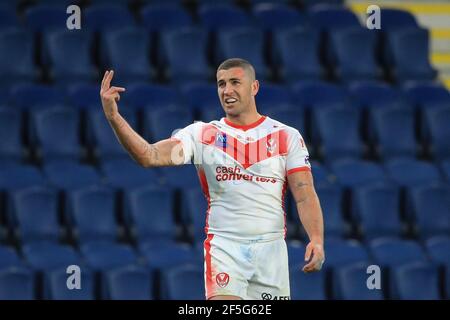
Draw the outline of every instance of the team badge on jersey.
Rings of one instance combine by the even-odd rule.
[[[229,282],[229,275],[227,273],[223,272],[216,275],[216,281],[217,285],[223,288],[227,286]]]
[[[215,145],[222,148],[226,148],[227,144],[227,137],[225,133],[221,133],[220,132],[216,133],[215,141]]]
[[[276,141],[274,139],[271,139],[267,140],[266,148],[267,146],[267,151],[272,154],[275,150],[277,146]]]

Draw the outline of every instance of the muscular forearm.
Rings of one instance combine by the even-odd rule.
[[[323,218],[319,200],[317,195],[312,186],[304,186],[310,189],[306,192],[305,192],[303,197],[297,201],[296,205],[300,219],[311,241],[318,243],[323,244]]]
[[[157,147],[149,143],[144,139],[140,135],[134,131],[124,118],[117,112],[112,118],[108,120],[117,138],[121,144],[135,161],[144,167],[157,166],[159,158],[159,152]]]

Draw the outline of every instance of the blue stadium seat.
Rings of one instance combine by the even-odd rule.
[[[161,108],[154,110],[145,110],[144,115],[144,137],[149,141],[157,142],[158,141],[170,138],[173,134],[175,130],[181,129],[189,125],[193,122],[193,116],[189,109],[180,107]]]
[[[68,16],[66,12],[67,6],[63,4],[59,3],[50,4],[48,3],[40,3],[33,6],[27,8],[24,13],[24,18],[26,27],[31,30],[35,32],[42,32],[51,29],[55,29],[57,28],[62,29],[66,28],[66,24]]]
[[[44,275],[44,298],[52,300],[94,300],[96,296],[95,293],[95,285],[94,274],[88,268],[82,267],[80,269],[80,274],[81,276],[80,281],[81,289],[69,289],[67,286],[68,277],[70,277],[71,273],[67,273],[67,266],[63,267],[48,271]]]
[[[256,79],[270,79],[272,75],[270,70],[266,64],[264,56],[264,35],[262,31],[252,28],[236,28],[234,29],[219,32],[217,36],[216,63],[220,63],[220,62],[230,58],[239,57],[251,62],[256,71]]]
[[[151,31],[160,31],[181,28],[185,27],[189,27],[193,25],[193,20],[191,16],[180,4],[174,3],[153,3],[143,7],[140,12],[141,20],[143,26],[147,29]]]
[[[29,270],[25,268],[15,267],[3,269],[0,270],[0,300],[35,300],[35,283],[34,274]]]
[[[327,226],[325,229],[326,236],[338,236],[336,237],[344,236],[348,234],[350,230],[349,225],[345,222],[344,218],[343,205],[343,193],[342,189],[336,186],[328,185],[329,186],[319,185],[315,187],[319,197],[324,218],[326,222]]]
[[[166,78],[174,82],[182,82],[186,79],[193,80],[211,80],[213,71],[208,65],[207,50],[207,35],[203,29],[191,28],[181,28],[183,29],[172,30],[162,34],[162,43],[164,60],[159,62],[167,65],[164,74]],[[188,59],[190,64],[185,64]]]
[[[47,53],[45,63],[49,65],[51,80],[60,81],[68,80],[75,81],[86,81],[95,80],[98,76],[97,70],[94,64],[91,52],[92,40],[92,34],[79,31],[75,32],[67,30],[51,31],[45,36],[45,52]],[[66,62],[71,60],[71,64]]]
[[[337,182],[342,185],[348,187],[356,187],[375,183],[386,182],[388,179],[382,167],[378,164],[374,162],[367,161],[353,160],[342,160],[331,164],[332,171],[336,177]]]
[[[172,168],[166,167],[161,169],[162,174],[163,178],[163,183],[168,186],[174,188],[178,188],[184,190],[190,188],[199,186],[199,180],[198,175],[196,169],[193,165],[182,165],[184,166],[170,167]]]
[[[405,10],[398,9],[392,8],[382,8],[380,13],[382,17],[383,21],[381,26],[383,30],[388,31],[406,28],[410,28],[419,27],[419,26],[413,14]]]
[[[450,182],[450,160],[446,160],[448,161],[443,161],[441,165],[441,169],[447,181]]]
[[[3,269],[10,267],[18,266],[22,266],[24,264],[22,260],[19,256],[15,249],[13,247],[9,246],[0,245],[0,270]]]
[[[290,107],[295,101],[292,96],[290,92],[286,87],[279,84],[262,82],[260,85],[260,89],[255,97],[258,108],[261,112],[265,112],[270,109],[277,108],[282,108],[288,106]]]
[[[297,108],[293,105],[289,106],[290,105],[284,105],[286,106],[266,109],[266,114],[273,119],[281,122],[296,129],[301,133],[304,138],[306,137],[305,120],[304,110]]]
[[[347,108],[338,106],[334,107],[321,108],[314,110],[315,122],[316,120],[318,134],[320,138],[320,152],[326,160],[348,157],[360,158],[365,152],[365,147],[359,133],[360,127],[360,112],[356,109],[347,107]]]
[[[356,15],[351,11],[344,6],[325,4],[318,4],[318,5],[311,7],[307,12],[310,21],[313,26],[322,30],[323,31],[342,29],[350,27],[360,27],[361,25]]]
[[[199,5],[198,9],[198,14],[199,20],[202,26],[209,31],[215,31],[233,26],[233,28],[243,27],[247,27],[251,26],[251,21],[249,16],[245,12],[245,11],[238,7],[230,4],[222,3],[216,3],[212,4],[207,3]]]
[[[388,108],[373,108],[370,113],[371,117],[371,123],[373,127],[374,139],[376,150],[379,156],[384,159],[391,159],[397,157],[410,157],[414,158],[418,152],[418,146],[415,137],[415,125],[414,112],[413,110],[400,107],[396,108]]]
[[[352,97],[357,101],[357,105],[363,108],[371,109],[378,108],[388,108],[405,107],[403,108],[411,107],[406,101],[401,92],[401,91],[386,83],[373,81],[354,81],[349,87]]]
[[[151,185],[160,185],[160,177],[157,169],[145,169],[136,164],[133,160],[126,158],[122,159],[114,159],[106,160],[101,163],[101,170],[105,178],[105,183],[110,186],[116,188],[121,188],[126,189],[126,188]]]
[[[330,38],[330,45],[334,53],[333,62],[335,76],[342,81],[381,79],[383,75],[381,68],[377,65],[376,56],[377,39],[375,34],[370,30],[364,29],[360,27],[348,28],[331,33]]]
[[[37,152],[38,157],[44,159],[72,159],[77,160],[83,158],[85,153],[80,144],[80,135],[79,131],[80,123],[78,112],[70,108],[64,107],[55,107],[37,111],[32,113],[33,128],[35,132]]]
[[[101,102],[100,103],[99,89],[98,84],[82,83],[75,83],[67,87],[67,101],[70,106],[82,110],[86,109],[99,107]]]
[[[115,81],[121,84],[134,81],[148,81],[154,78],[156,74],[156,69],[150,64],[150,54],[152,50],[151,40],[145,29],[131,28],[123,28],[118,30],[109,32],[104,36],[104,50],[106,54],[106,65],[113,69],[117,77]]]
[[[446,235],[450,234],[450,189],[448,185],[433,184],[429,185],[419,185],[411,189],[411,205],[412,209],[419,235],[426,238],[437,235]]]
[[[184,243],[182,244],[169,241],[163,241],[151,240],[153,241],[144,242],[139,244],[139,250],[149,267],[154,270],[162,271],[175,266],[185,265],[188,263],[192,263],[197,262],[201,265],[201,261],[195,254],[194,250],[188,245]]]
[[[221,118],[225,116],[224,112],[221,106],[212,106],[214,107],[204,108],[202,111],[199,119],[207,123],[214,120],[220,121]]]
[[[371,186],[362,186],[354,190],[353,197],[353,214],[358,222],[360,233],[367,239],[383,236],[401,236],[404,230],[400,218],[400,193],[398,188],[386,185],[373,185]]]
[[[312,173],[314,180],[314,184],[317,188],[318,187],[333,185],[335,182],[335,176],[331,174],[327,168],[319,163],[315,161],[311,162]]]
[[[325,243],[326,261],[323,267],[326,270],[336,271],[336,269],[347,265],[351,265],[357,263],[364,263],[368,266],[371,262],[371,258],[368,251],[364,245],[359,242],[355,240],[344,240],[340,238],[329,238]]]
[[[367,263],[356,263],[338,268],[334,274],[333,285],[334,299],[351,300],[383,300],[384,298],[382,290],[376,289],[369,289],[367,286],[368,273],[367,275]]]
[[[114,4],[92,4],[83,10],[84,18],[84,25],[88,30],[96,32],[109,31],[113,29],[118,29],[124,27],[128,27],[133,26],[136,24],[133,16],[126,6]]]
[[[41,271],[47,271],[62,268],[66,268],[70,265],[81,265],[81,258],[78,252],[71,246],[54,243],[44,242],[39,242],[37,243],[30,243],[23,245],[22,249],[25,260],[32,268]]]
[[[190,110],[195,110],[198,112],[202,112],[208,109],[221,109],[220,101],[218,96],[218,92],[217,85],[211,83],[203,82],[196,83],[189,83],[181,86],[181,91],[184,103],[188,106]]]
[[[107,278],[108,298],[112,300],[153,300],[154,296],[153,292],[154,280],[149,270],[143,267],[132,266],[125,267],[109,271],[106,277]]]
[[[394,299],[407,300],[436,300],[440,299],[438,273],[437,267],[427,263],[419,262],[396,267],[391,275],[393,275],[392,280],[393,286],[392,295]]]
[[[419,184],[425,184],[429,183],[438,182],[441,180],[440,174],[437,168],[433,163],[429,162],[411,159],[394,159],[385,163],[385,168],[388,175],[394,182],[401,186],[408,187],[413,187]]]
[[[68,218],[72,225],[74,234],[76,239],[79,243],[90,241],[98,241],[102,240],[109,241],[114,241],[118,238],[119,232],[119,227],[116,218],[116,206],[115,193],[108,188],[96,186],[91,186],[81,189],[75,190],[70,192],[67,199],[68,206]]]
[[[317,109],[330,106],[342,106],[348,108],[350,104],[349,95],[344,88],[333,83],[318,81],[299,81],[292,84],[291,88],[295,103],[304,108]]]
[[[273,49],[272,51],[273,59],[282,79],[288,82],[304,79],[319,79],[324,77],[326,72],[321,64],[319,56],[320,50],[319,34],[317,30],[303,27],[297,27],[295,28],[285,29],[274,32],[273,39]],[[302,60],[302,64],[297,62]]]
[[[56,105],[61,105],[65,103],[65,95],[64,91],[59,88],[55,86],[51,86],[43,84],[31,83],[24,83],[15,85],[11,89],[11,97],[12,103],[15,107],[32,111],[37,109],[46,108]],[[98,95],[98,89],[97,91],[97,97]]]
[[[33,186],[46,185],[46,179],[38,168],[34,166],[21,164],[17,163],[10,163],[7,167],[5,164],[0,167],[0,190],[5,191],[11,190],[20,189]]]
[[[173,239],[176,235],[177,231],[174,217],[175,218],[173,198],[173,194],[170,189],[160,188],[156,188],[152,186],[145,186],[125,191],[124,210],[126,219],[130,226],[132,234],[139,242],[155,239]]]
[[[189,227],[189,231],[194,240],[198,241],[206,238],[205,229],[205,222],[209,213],[208,210],[208,203],[205,196],[200,188],[193,188],[189,190],[184,190],[183,197],[184,205],[182,206],[183,216]]]
[[[101,183],[101,180],[99,174],[96,169],[92,166],[69,161],[55,161],[48,162],[43,165],[43,171],[51,186],[59,189],[70,190]]]
[[[124,157],[128,157],[128,153],[120,143],[117,138],[102,109],[100,107],[88,110],[87,115],[87,135],[93,147],[93,152],[96,158],[101,159],[106,159]],[[125,106],[120,112],[132,128],[137,129],[137,116],[134,110]]]
[[[133,83],[126,87],[126,93],[121,96],[121,101],[130,107],[137,110],[146,109],[151,110],[161,108],[165,108],[174,107],[180,104],[180,98],[177,91],[174,87],[170,86],[152,83]]]
[[[17,191],[12,194],[12,211],[17,228],[16,233],[18,238],[24,243],[35,241],[58,241],[62,234],[62,230],[59,225],[58,220],[58,204],[57,193],[53,190],[47,188],[36,186]]]
[[[305,264],[304,258],[305,252],[305,246],[301,241],[297,240],[288,240],[287,243],[288,256],[289,268],[292,271],[297,270],[301,270]]]
[[[430,152],[435,159],[450,159],[450,130],[448,125],[450,122],[450,104],[442,107],[437,107],[424,110],[424,113],[427,127],[430,137],[429,146]]]
[[[290,270],[290,291],[292,300],[326,300],[325,281],[325,274],[322,272],[318,272],[309,274],[305,274],[304,272],[299,269],[295,270]]]
[[[106,271],[125,266],[132,265],[137,263],[137,255],[134,249],[129,245],[106,242],[91,242],[80,245],[80,249],[81,253],[87,265],[95,271]]]
[[[424,80],[428,79],[431,80],[435,78],[437,73],[435,69],[431,65],[429,59],[429,38],[427,29],[413,28],[407,28],[393,31],[388,34],[388,41],[389,51],[392,55],[392,60],[391,72],[396,81],[401,82],[407,80]]]
[[[275,30],[291,28],[304,26],[306,23],[306,19],[299,11],[292,7],[288,5],[281,3],[277,3],[263,3],[252,6],[251,10],[252,14],[255,19],[257,24],[261,29],[265,31],[274,32]]]
[[[422,262],[426,263],[428,260],[423,248],[418,244],[420,243],[410,240],[404,240],[396,238],[378,238],[369,242],[369,246],[374,262],[383,268],[391,268],[414,262]]]
[[[0,82],[4,84],[22,81],[32,81],[38,78],[39,74],[38,70],[34,62],[35,46],[32,34],[31,34],[25,30],[16,28],[1,29],[0,36]]]
[[[0,26],[2,30],[9,27],[17,27],[19,24],[18,17],[14,9],[14,7],[10,7],[5,3],[7,2],[3,2],[0,7]]]
[[[196,265],[181,265],[164,271],[162,275],[162,282],[161,295],[163,299],[172,300],[205,300],[204,291],[204,274],[203,269]]]
[[[432,108],[436,106],[442,106],[450,104],[450,93],[440,82],[421,80],[423,81],[409,81],[403,86],[403,90],[408,99],[413,103],[415,107],[423,109],[428,108]]]
[[[450,251],[450,236],[442,236],[435,236],[426,240],[425,244],[428,254],[432,261],[437,265],[450,266],[450,255],[448,254]]]
[[[6,139],[1,139],[0,144],[0,159],[20,160],[27,155],[26,150],[22,143],[22,120],[21,113],[17,110],[10,108],[0,108],[0,137],[9,137]]]

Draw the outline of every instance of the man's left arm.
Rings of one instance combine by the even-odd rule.
[[[295,200],[297,210],[301,221],[309,237],[310,241],[306,248],[305,259],[308,263],[303,268],[303,272],[314,272],[320,270],[325,259],[324,246],[324,228],[322,211],[319,200],[314,187],[312,174],[310,170],[294,172],[288,175],[288,180],[289,186]]]

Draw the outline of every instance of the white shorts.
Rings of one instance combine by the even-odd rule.
[[[242,299],[259,300],[290,300],[289,272],[287,247],[284,239],[260,242],[256,241],[238,241],[216,235],[209,234],[204,243],[205,263],[205,285],[206,299],[219,295],[231,295],[241,297]]]

